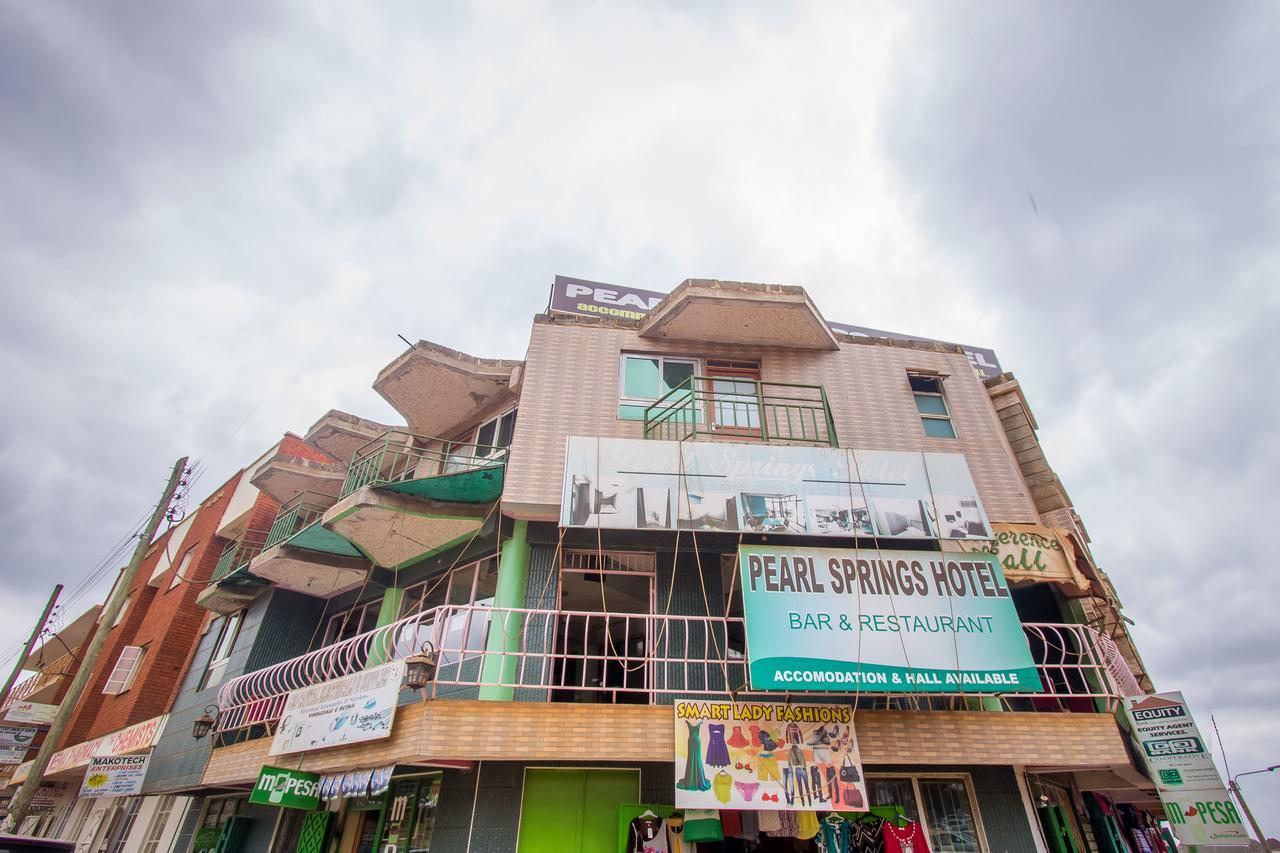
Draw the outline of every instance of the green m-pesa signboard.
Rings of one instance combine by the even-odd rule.
[[[992,554],[807,548],[766,545],[742,545],[739,557],[752,688],[806,692],[977,693],[1039,692],[1042,686],[1000,565]]]

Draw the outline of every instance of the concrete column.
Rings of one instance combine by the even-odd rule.
[[[391,624],[399,619],[405,590],[397,588],[387,588],[384,593],[377,617],[376,627],[380,628]],[[375,647],[370,654],[368,666],[373,667],[388,662],[390,655]],[[394,643],[394,637],[387,644],[389,650]]]
[[[530,558],[530,548],[528,542],[528,521],[516,520],[513,524],[512,536],[503,546],[499,565],[494,608],[524,608]],[[482,669],[482,684],[490,685],[494,682],[512,682],[520,664],[520,657],[505,655],[504,651],[519,652],[524,619],[521,615],[497,612],[490,623]],[[479,696],[481,700],[512,701],[514,693],[513,687],[481,686]]]

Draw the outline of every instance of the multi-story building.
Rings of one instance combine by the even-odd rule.
[[[1122,813],[1159,809],[1115,713],[1121,697],[1151,690],[1108,579],[1094,562],[1084,526],[1045,458],[1020,384],[989,351],[829,323],[801,288],[689,280],[667,295],[558,278],[549,311],[535,317],[524,361],[480,358],[421,341],[381,371],[373,386],[406,421],[395,429],[332,411],[303,437],[290,436],[247,469],[212,533],[226,543],[198,600],[211,614],[184,676],[171,682],[167,726],[155,746],[142,802],[191,802],[171,850],[282,851],[616,850],[629,817],[706,797],[753,797],[763,811],[876,807],[914,819],[935,851],[1112,850]],[[754,713],[805,721],[804,741],[787,726],[734,724]],[[848,771],[823,761],[829,747],[856,757]],[[302,783],[300,800],[283,792],[287,775]],[[784,744],[781,770],[770,738]]]

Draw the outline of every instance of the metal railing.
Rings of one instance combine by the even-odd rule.
[[[227,682],[219,691],[219,732],[271,725],[279,720],[289,693],[413,654],[429,641],[438,653],[438,667],[430,695],[447,695],[484,686],[520,689],[521,698],[544,701],[624,701],[666,705],[681,696],[726,695],[731,691],[757,696],[782,695],[771,691],[747,690],[747,657],[733,648],[729,638],[742,636],[743,618],[733,618],[500,608],[451,604],[422,611],[391,624]],[[1119,670],[1128,670],[1112,642],[1087,625],[1037,623],[1024,625],[1042,683],[1042,692],[999,695],[1003,706],[1019,710],[1114,710],[1127,688]],[[958,708],[976,700],[977,694],[911,694],[865,691],[857,700],[868,707]]]
[[[644,435],[646,439],[683,440],[702,435],[766,442],[787,442],[838,447],[834,422],[824,388],[819,386],[724,377],[693,376],[644,409]]]
[[[68,676],[75,665],[76,659],[71,653],[63,655],[40,671],[25,679],[14,686],[0,704],[0,711],[6,710],[15,702],[19,702],[24,700],[63,677]]]
[[[374,486],[426,478],[448,474],[499,467],[506,463],[508,452],[506,448],[449,441],[396,430],[388,432],[364,445],[355,452],[340,495],[345,497],[366,486]]]
[[[267,533],[262,531],[247,531],[238,538],[228,543],[221,554],[214,570],[211,580],[218,580],[231,574],[246,566],[260,553],[264,550]]]
[[[330,496],[308,491],[304,491],[282,505],[266,537],[262,551],[287,541],[298,533],[320,520],[326,510],[335,503],[336,499]]]

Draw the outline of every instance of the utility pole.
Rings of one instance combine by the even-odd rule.
[[[1280,769],[1280,765],[1273,765],[1261,770],[1250,771],[1239,774],[1235,777],[1229,778],[1228,787],[1239,803],[1253,831],[1262,845],[1262,849],[1267,850],[1267,837],[1264,833],[1254,817],[1245,800],[1241,789],[1238,783],[1238,779],[1243,776],[1261,773],[1274,772]]]
[[[99,618],[97,629],[24,782],[12,798],[6,823],[13,833],[21,826],[50,761],[91,676],[108,634],[118,615],[153,538],[168,509],[174,494],[186,470],[187,457],[182,457],[175,464],[165,490],[139,539],[129,563],[123,570]]]
[[[25,645],[13,669],[0,693],[0,705],[7,699],[25,660],[29,656],[47,621],[63,588],[63,584],[59,583],[54,588],[47,602],[42,614]]]

